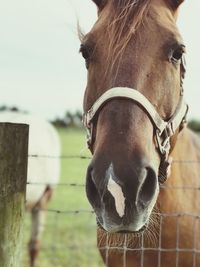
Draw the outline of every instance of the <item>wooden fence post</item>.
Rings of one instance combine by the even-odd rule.
[[[28,133],[29,127],[25,124],[0,123],[0,267],[21,267],[20,256],[22,249],[21,245],[24,214],[26,185],[27,177],[28,144]]]

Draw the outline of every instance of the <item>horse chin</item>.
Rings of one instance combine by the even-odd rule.
[[[130,226],[126,226],[112,227],[106,227],[101,224],[98,219],[97,217],[97,224],[98,228],[107,233],[114,234],[114,233],[121,234],[141,234],[146,230],[147,226],[147,224],[144,225],[140,228],[136,230],[134,229]]]
[[[145,224],[143,227],[136,231],[132,231],[126,230],[119,231],[116,233],[125,234],[137,234],[142,233],[146,230],[147,226]]]

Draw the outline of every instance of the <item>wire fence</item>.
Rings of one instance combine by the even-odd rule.
[[[105,257],[106,266],[110,266],[111,262],[113,261],[113,257],[117,257],[118,252],[118,262],[120,262],[120,253],[121,255],[121,264],[120,266],[124,267],[135,266],[142,267],[153,266],[158,267],[165,266],[173,266],[180,267],[184,266],[193,267],[199,267],[200,251],[199,238],[200,216],[193,214],[188,214],[184,213],[182,214],[176,213],[178,214],[160,214],[160,221],[159,228],[157,232],[158,237],[155,241],[154,245],[148,244],[147,239],[148,237],[145,232],[137,236],[137,240],[137,244],[133,243],[133,240],[136,239],[133,235],[125,234],[122,240],[120,245],[114,244],[112,238],[109,234],[105,234],[105,240],[101,243],[105,243],[104,246],[99,246],[100,251],[104,251]],[[165,220],[169,219],[175,219],[174,228],[172,229],[167,229],[168,231],[172,231],[173,235],[171,244],[166,244],[164,239],[162,241],[162,231],[166,229]],[[186,218],[191,225],[190,230],[191,231],[189,236],[190,240],[188,240],[185,246],[181,245],[183,237],[182,226],[182,221]],[[150,263],[149,260],[153,256],[153,263]],[[167,262],[171,262],[171,265],[166,265]],[[130,264],[131,260],[135,265]],[[135,258],[133,261],[133,254]],[[115,254],[111,253],[115,251]]]
[[[43,257],[50,256],[52,266],[61,267],[69,266],[72,267],[101,267],[106,265],[108,267],[153,267],[200,267],[200,214],[186,213],[182,212],[166,213],[156,212],[156,217],[160,219],[147,231],[136,235],[128,234],[115,235],[106,233],[100,228],[98,234],[100,238],[97,243],[100,252],[105,263],[103,264],[97,252],[96,239],[96,223],[94,211],[88,205],[84,208],[72,205],[71,208],[50,207],[45,210],[51,218],[48,222],[49,226],[49,232],[52,236],[48,236],[48,240],[42,247]],[[76,182],[66,177],[62,177],[60,183],[47,184],[50,186],[56,186],[57,190],[60,188],[66,191],[70,190],[70,197],[78,190],[78,194],[85,195],[85,183]],[[192,187],[191,181],[193,177],[188,177],[188,185],[160,185],[160,190],[170,190],[171,194],[181,191],[186,192],[192,192],[189,194],[200,193],[200,184]],[[28,158],[47,158],[51,160],[58,158],[62,160],[86,160],[86,164],[91,158],[89,155],[63,155],[59,156],[43,155],[29,155]],[[200,161],[192,160],[173,160],[173,164],[188,164],[192,165],[199,164]],[[66,238],[70,240],[69,242],[58,240],[58,230],[61,229],[61,237],[64,231],[68,232]],[[171,244],[167,243],[162,237],[167,235],[165,231],[169,231],[169,237],[171,234]],[[41,182],[27,182],[28,185],[40,186],[45,184]],[[186,237],[188,240],[183,242],[183,238],[186,228],[189,232]],[[72,263],[72,257],[79,257],[79,263]],[[88,239],[88,234],[93,236],[86,243],[84,239]],[[81,254],[88,255],[87,260],[83,259]],[[171,258],[172,265],[165,265]],[[149,257],[153,259],[153,264],[148,262]],[[76,232],[77,227],[81,228],[81,231]],[[66,225],[63,230],[63,221],[65,221]],[[171,229],[166,229],[169,224]],[[37,267],[47,267],[43,265]],[[112,264],[117,261],[116,265]],[[72,195],[71,190],[74,190]],[[61,220],[60,216],[64,217]],[[74,239],[72,243],[72,236]]]

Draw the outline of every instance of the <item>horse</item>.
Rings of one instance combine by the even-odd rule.
[[[39,253],[41,242],[41,235],[44,227],[46,211],[48,204],[53,192],[54,186],[59,182],[60,164],[59,156],[60,154],[60,141],[57,133],[53,126],[48,122],[38,117],[24,113],[5,111],[0,113],[0,122],[24,123],[29,125],[29,146],[28,151],[29,155],[28,160],[27,186],[26,191],[26,209],[31,212],[32,222],[32,227],[31,236],[29,244],[29,249],[30,267],[34,267],[38,253]],[[47,157],[53,156],[53,159]]]
[[[86,191],[87,197],[96,215],[97,221],[97,245],[105,265],[109,267],[183,267],[200,266],[200,195],[199,191],[200,181],[200,139],[187,126],[187,115],[188,107],[184,99],[183,82],[186,70],[185,57],[185,45],[176,24],[179,10],[183,0],[93,0],[98,10],[98,18],[90,31],[86,34],[80,33],[81,44],[80,51],[85,61],[88,74],[87,83],[83,103],[84,112],[83,117],[84,124],[87,129],[88,146],[93,155],[86,174]]]

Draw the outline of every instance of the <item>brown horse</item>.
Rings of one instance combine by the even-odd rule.
[[[93,154],[93,158],[88,168],[86,189],[88,198],[97,216],[98,228],[98,246],[106,266],[111,267],[200,267],[200,140],[188,128],[184,127],[187,107],[183,99],[183,89],[182,84],[185,72],[184,56],[185,46],[176,25],[178,9],[183,0],[93,0],[98,8],[98,19],[90,32],[81,38],[82,43],[80,51],[85,59],[88,72],[88,81],[84,99],[85,124],[88,129],[88,144]]]

